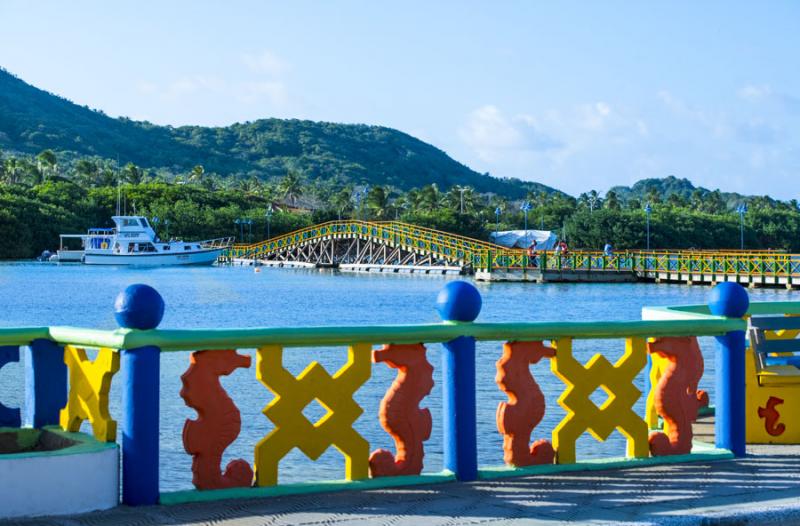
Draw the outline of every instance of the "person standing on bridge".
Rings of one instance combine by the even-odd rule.
[[[603,255],[608,257],[613,256],[613,248],[611,243],[610,242],[606,242],[603,252],[605,254]]]
[[[534,267],[538,266],[537,255],[537,251],[538,245],[537,240],[534,239],[530,246],[528,247],[528,251],[529,264]]]

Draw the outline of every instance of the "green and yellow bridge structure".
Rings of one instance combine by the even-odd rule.
[[[716,283],[731,281],[747,286],[783,287],[792,288],[800,285],[800,255],[771,251],[647,250],[624,250],[608,256],[599,251],[570,251],[567,255],[541,251],[532,256],[522,249],[512,249],[489,242],[396,221],[378,222],[343,220],[328,222],[304,228],[257,243],[235,245],[225,256],[226,260],[246,264],[302,268],[336,268],[342,271],[366,272],[445,274],[470,274],[480,281],[571,282],[633,282],[640,281],[712,285]]]

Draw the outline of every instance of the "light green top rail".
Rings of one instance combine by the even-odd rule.
[[[703,320],[707,319],[711,317],[708,305],[686,305],[684,306],[654,307],[644,307],[642,311],[644,319],[652,321]],[[751,302],[747,314],[754,315],[787,314],[787,315],[800,314],[800,302],[794,301],[771,301],[769,302]]]
[[[223,348],[252,348],[268,345],[279,345],[286,347],[345,345],[359,343],[432,343],[445,342],[461,336],[469,336],[485,341],[546,340],[565,338],[594,339],[633,337],[694,336],[712,336],[746,328],[745,321],[706,315],[691,319],[644,321],[543,322],[525,323],[458,323],[448,322],[435,324],[358,326],[174,330],[162,329],[143,331],[124,329],[105,331],[71,327],[0,329],[0,345],[25,345],[34,339],[45,338],[60,343],[119,349],[157,346],[163,351],[178,351]]]

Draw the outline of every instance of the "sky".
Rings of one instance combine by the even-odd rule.
[[[575,195],[593,188],[602,192],[615,185],[629,185],[642,178],[675,175],[706,187],[791,199],[800,193],[800,2],[675,1],[671,2],[418,1],[388,2],[362,1],[108,1],[36,2],[0,0],[0,65],[31,84],[106,113],[161,124],[218,126],[270,117],[382,125],[401,130],[433,144],[476,171],[541,182]]]

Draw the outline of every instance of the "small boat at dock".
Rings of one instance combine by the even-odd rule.
[[[233,244],[233,237],[188,242],[180,240],[161,241],[147,218],[142,216],[112,216],[116,228],[92,228],[85,234],[74,235],[66,234],[61,236],[61,249],[57,254],[58,261],[80,261],[88,265],[160,266],[183,265],[212,265],[224,251]],[[69,238],[81,238],[83,247],[82,251],[64,249],[64,240]]]

